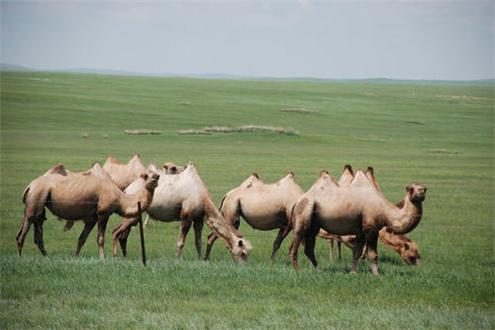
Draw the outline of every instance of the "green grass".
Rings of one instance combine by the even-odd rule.
[[[151,78],[41,73],[2,73],[1,77],[0,242],[1,292],[0,327],[5,328],[229,328],[358,328],[495,329],[494,298],[494,104],[493,86],[441,86],[284,82],[218,81],[169,78]],[[99,261],[95,231],[91,234],[78,259],[72,258],[82,225],[78,222],[70,232],[62,232],[63,224],[50,214],[44,226],[45,244],[49,257],[43,258],[33,243],[31,230],[26,240],[24,257],[18,258],[15,237],[23,217],[22,193],[29,182],[60,161],[73,171],[85,170],[95,161],[104,162],[109,154],[125,162],[137,151],[145,163],[172,161],[181,164],[193,160],[217,204],[223,195],[256,171],[266,182],[274,182],[291,170],[303,189],[309,189],[322,169],[328,169],[337,179],[347,162],[357,168],[372,165],[384,194],[393,202],[403,198],[405,185],[416,181],[429,187],[422,222],[409,236],[418,243],[422,257],[420,268],[410,268],[393,251],[379,245],[381,277],[375,279],[368,264],[359,264],[358,275],[350,275],[351,253],[345,248],[343,261],[329,262],[326,241],[317,241],[316,254],[322,270],[314,271],[300,250],[301,273],[295,273],[287,254],[290,237],[284,242],[275,262],[268,261],[276,232],[255,231],[243,222],[239,230],[254,245],[248,265],[236,265],[222,242],[215,243],[210,262],[197,261],[191,231],[180,261],[174,259],[179,223],[151,223],[145,234],[149,267],[141,266],[137,230],[132,231],[128,246],[129,257]],[[202,135],[180,135],[179,130],[199,130],[208,126],[240,127],[248,125],[293,128],[300,135],[284,135],[266,131]],[[125,135],[124,130],[160,130],[160,135]],[[107,230],[106,253],[111,255],[111,238]],[[109,230],[121,221],[114,215],[109,222]],[[285,112],[281,109],[308,109],[312,112]],[[203,233],[203,242],[210,231],[206,226]]]

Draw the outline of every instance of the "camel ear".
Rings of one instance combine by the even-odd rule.
[[[410,186],[406,186],[405,188],[406,192],[408,192],[409,193],[411,189],[411,187]]]
[[[148,175],[145,173],[144,173],[140,175],[141,178],[146,181],[148,179]]]

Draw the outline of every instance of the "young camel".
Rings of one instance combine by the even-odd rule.
[[[378,231],[386,226],[388,230],[396,234],[404,234],[413,230],[420,222],[422,215],[422,203],[425,199],[426,187],[419,184],[414,183],[406,187],[406,196],[401,207],[391,203],[379,193],[363,171],[358,170],[349,187],[340,187],[333,177],[326,171],[322,171],[317,181],[295,204],[292,214],[292,220],[294,233],[290,249],[290,253],[295,270],[299,270],[297,258],[297,252],[301,239],[305,241],[304,251],[314,267],[318,266],[314,253],[315,240],[320,228],[330,233],[340,235],[356,235],[356,243],[353,250],[353,261],[351,273],[355,273],[358,261],[365,245],[372,265],[373,274],[378,277],[377,256],[377,249]],[[365,184],[361,184],[365,180],[369,182]]]
[[[231,190],[224,196],[220,205],[221,210],[223,206],[223,215],[226,222],[238,229],[240,225],[240,217],[241,215],[252,228],[265,231],[279,229],[279,232],[273,244],[271,259],[274,260],[275,254],[279,248],[285,236],[284,231],[288,225],[292,207],[295,202],[304,192],[294,180],[294,173],[290,172],[277,182],[273,184],[265,184],[255,172],[239,186]],[[205,259],[209,259],[211,248],[217,237],[214,232],[208,235],[208,241]]]
[[[45,212],[45,206],[55,215],[65,220],[84,220],[84,228],[78,240],[78,244],[75,255],[77,257],[91,230],[98,224],[98,241],[100,256],[104,260],[104,235],[108,220],[111,214],[116,213],[122,216],[135,217],[147,208],[151,202],[159,177],[156,173],[151,175],[143,174],[139,180],[143,182],[142,188],[133,195],[125,195],[105,172],[99,163],[95,163],[90,170],[80,173],[72,173],[54,184],[41,177],[33,181],[25,191],[23,200],[25,204],[24,221],[17,235],[17,239],[19,254],[22,255],[24,240],[31,224],[35,223],[35,242],[42,254],[46,256],[46,252],[43,243],[43,223],[46,219]],[[64,177],[65,168],[60,164],[50,170],[51,175],[58,173]],[[138,205],[141,204],[141,212]]]
[[[383,244],[397,252],[406,263],[413,266],[419,266],[419,261],[420,257],[417,244],[405,235],[397,235],[387,231],[386,228],[382,228],[379,232],[379,237]],[[330,258],[333,261],[333,244],[334,240],[337,241],[338,258],[342,259],[341,248],[341,242],[352,250],[356,240],[356,235],[344,235],[342,236],[329,234],[321,228],[317,236],[327,240],[329,246]],[[350,165],[346,165],[343,173],[338,182],[339,186],[349,186],[354,178],[354,174]],[[370,182],[375,187],[377,191],[381,193],[381,191],[374,175],[374,170],[372,167],[368,167],[365,174],[370,181],[364,180],[360,183],[363,185],[369,185]]]
[[[160,179],[152,201],[147,211],[151,218],[164,222],[181,221],[181,229],[177,245],[176,255],[179,259],[187,235],[192,225],[194,225],[195,235],[195,243],[198,255],[201,260],[201,237],[204,221],[225,243],[236,261],[246,261],[248,257],[248,252],[251,248],[250,243],[242,237],[236,229],[225,222],[221,213],[217,210],[212,197],[199,175],[194,165],[191,161],[180,174],[167,175],[162,171],[155,168],[160,174]],[[117,255],[117,241],[119,241],[125,257],[127,240],[131,228],[137,224],[137,218],[127,218],[117,227],[113,230],[114,250],[114,256]],[[126,193],[133,193],[136,189],[140,189],[140,182],[134,182],[127,188]]]

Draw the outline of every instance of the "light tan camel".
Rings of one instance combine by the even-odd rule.
[[[141,212],[145,210],[151,202],[153,194],[158,182],[159,176],[155,174],[150,175],[144,174],[139,178],[143,183],[141,189],[132,195],[125,195],[103,169],[99,163],[95,163],[90,170],[80,173],[65,175],[65,179],[60,180],[55,184],[43,179],[43,176],[31,182],[24,194],[25,211],[23,224],[17,235],[17,239],[19,254],[22,255],[24,239],[32,222],[35,224],[35,242],[42,254],[46,255],[43,243],[43,235],[42,224],[46,220],[45,211],[45,206],[55,215],[60,218],[74,221],[83,219],[85,226],[79,238],[76,253],[77,257],[93,227],[98,223],[98,241],[100,257],[104,259],[104,235],[108,220],[111,214],[116,213],[122,216],[135,217],[139,215],[138,202],[141,206]],[[51,170],[52,175],[59,173],[63,176],[66,171],[63,165],[58,165]]]
[[[417,244],[405,235],[397,235],[387,231],[386,228],[382,228],[379,232],[379,237],[383,244],[397,252],[406,263],[413,266],[419,266],[419,261],[420,257]],[[329,247],[330,260],[333,260],[333,244],[334,240],[337,241],[337,248],[339,261],[342,257],[341,248],[342,243],[352,250],[356,240],[356,235],[345,235],[341,236],[328,234],[325,230],[320,229],[318,236],[327,240]],[[340,186],[349,186],[354,178],[354,174],[350,165],[346,165],[343,173],[338,182]],[[369,185],[370,182],[375,187],[377,191],[381,193],[378,183],[375,178],[373,167],[368,167],[365,174],[369,180],[361,180],[360,185]],[[358,184],[354,181],[354,185]]]
[[[290,172],[277,182],[273,184],[268,184],[264,182],[259,178],[258,174],[254,173],[239,186],[231,190],[224,196],[220,205],[220,209],[223,209],[223,215],[226,222],[238,229],[240,224],[240,217],[241,215],[252,228],[265,231],[279,229],[279,232],[273,244],[273,248],[271,257],[272,261],[285,236],[284,231],[288,225],[292,207],[295,202],[304,192],[294,180],[294,173]],[[208,241],[205,259],[209,258],[210,253],[213,243],[217,238],[214,232],[208,235]]]
[[[377,249],[378,231],[385,226],[390,231],[396,234],[404,234],[413,230],[420,222],[422,215],[422,203],[425,199],[426,187],[419,184],[414,183],[406,187],[406,195],[402,207],[392,204],[380,193],[376,189],[362,170],[358,170],[349,187],[340,187],[333,177],[326,171],[322,171],[317,181],[296,203],[292,212],[293,236],[290,253],[294,267],[298,271],[297,251],[301,240],[305,240],[304,252],[316,268],[318,266],[314,253],[315,240],[320,228],[332,234],[341,235],[356,235],[356,243],[353,250],[352,274],[356,272],[358,261],[365,245],[371,262],[374,275],[378,276],[377,259]],[[363,180],[368,180],[368,184],[362,184]]]
[[[162,172],[157,168],[155,164],[151,164],[148,166],[148,170],[152,171],[158,174],[162,174],[172,175],[181,173],[184,169],[184,167],[183,166],[179,166],[172,162],[165,162],[162,166]],[[144,225],[147,229],[149,222],[150,218],[148,213],[147,212],[146,217],[144,223]]]
[[[192,224],[194,225],[195,233],[195,243],[199,259],[201,257],[201,235],[204,222],[225,242],[234,259],[238,261],[245,261],[248,257],[248,252],[251,248],[250,243],[242,237],[234,227],[226,223],[221,213],[217,210],[212,197],[199,175],[194,165],[191,161],[180,174],[166,175],[160,169],[160,179],[151,204],[147,211],[151,218],[164,222],[181,221],[181,229],[177,245],[176,255],[179,259],[187,235]],[[137,224],[137,218],[128,218],[113,230],[114,248],[114,255],[117,255],[117,241],[119,241],[124,255],[126,255],[126,244],[131,227]],[[132,193],[141,186],[139,182],[135,182],[127,188],[126,193]]]
[[[147,170],[141,162],[140,154],[135,154],[131,160],[127,163],[121,163],[114,158],[113,156],[109,156],[104,164],[103,168],[110,176],[120,189],[123,190],[139,177],[142,174]]]

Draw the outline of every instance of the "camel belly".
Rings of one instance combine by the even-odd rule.
[[[178,207],[171,205],[163,204],[161,205],[152,205],[148,208],[146,212],[150,215],[150,217],[156,220],[164,222],[169,222],[180,221],[180,215],[181,209],[180,204]]]
[[[247,214],[243,212],[242,215],[245,220],[249,225],[255,229],[266,231],[276,229],[283,228],[287,225],[287,221],[285,213],[272,214],[260,213],[254,213],[252,212]]]
[[[68,220],[72,220],[93,219],[97,217],[97,204],[67,202],[59,203],[54,203],[48,202],[46,206],[55,215],[63,219]]]

